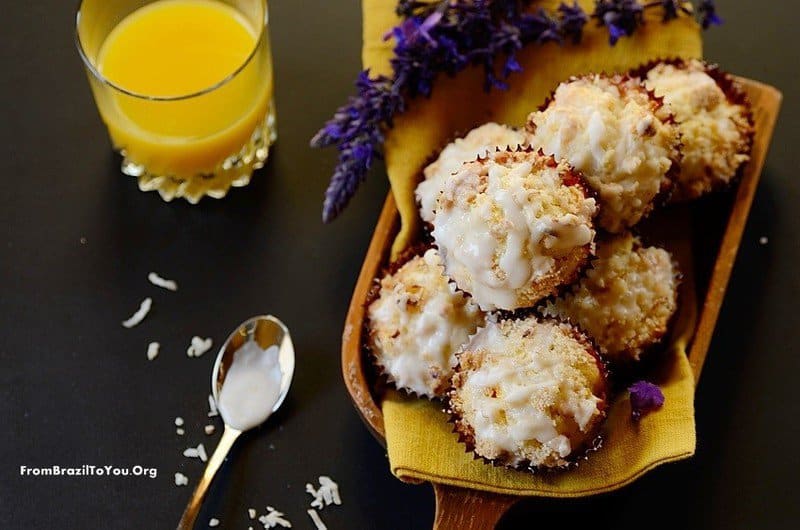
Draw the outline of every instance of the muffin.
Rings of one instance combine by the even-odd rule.
[[[596,444],[606,409],[607,382],[605,370],[590,341],[572,326],[551,319],[543,320],[530,317],[520,320],[507,320],[489,323],[470,339],[458,354],[459,361],[450,393],[450,412],[460,437],[475,454],[497,464],[517,468],[560,468],[575,460]]]
[[[568,319],[589,334],[604,357],[614,362],[638,361],[643,353],[658,342],[666,333],[670,322],[677,308],[678,271],[669,252],[659,247],[644,247],[638,238],[628,232],[598,243],[596,256],[582,278],[571,290],[555,300],[547,302],[541,311],[544,315]]]
[[[422,255],[415,255],[392,274],[388,274],[381,279],[377,295],[367,308],[368,326],[368,346],[378,367],[398,389],[429,398],[441,397],[447,388],[456,362],[454,353],[484,321],[484,315],[468,296],[458,291],[446,278],[436,249],[429,249]]]
[[[528,135],[525,131],[490,122],[473,129],[466,136],[457,139],[447,145],[441,152],[436,160],[423,169],[424,180],[417,186],[415,193],[417,201],[420,206],[420,214],[422,219],[427,222],[432,221],[437,198],[448,178],[459,169],[464,162],[474,161],[478,156],[482,157],[499,147],[502,151],[508,148],[514,148],[528,143]]]
[[[677,168],[680,144],[678,130],[658,99],[653,96],[637,78],[593,74],[561,83],[543,109],[528,116],[527,126],[532,135],[530,144],[559,159],[563,158],[583,174],[591,187],[598,193],[600,208],[598,225],[611,232],[617,233],[636,224],[651,211],[659,193],[670,189],[671,175]]]
[[[557,163],[553,158],[531,150],[529,149],[497,151],[482,159],[464,164],[460,170],[449,178],[437,199],[432,235],[442,257],[447,275],[485,311],[498,309],[509,310],[533,306],[538,300],[555,292],[559,286],[572,282],[591,254],[595,232],[593,223],[597,203],[589,195],[582,178],[565,162]]]
[[[749,159],[753,130],[752,119],[747,101],[732,79],[718,69],[699,60],[679,61],[657,63],[641,73],[647,87],[660,97],[674,115],[681,135],[683,156],[672,200],[677,201],[694,199],[702,195],[730,184],[738,174],[740,169]]]

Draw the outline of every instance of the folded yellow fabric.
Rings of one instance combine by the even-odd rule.
[[[694,414],[692,398],[694,387],[691,370],[681,347],[676,347],[662,379],[658,380],[666,399],[662,409],[642,418],[637,425],[630,419],[630,405],[626,395],[613,404],[604,431],[603,446],[575,469],[559,473],[534,475],[526,472],[505,469],[487,464],[465,452],[465,446],[459,443],[439,405],[424,400],[408,398],[395,392],[388,396],[383,405],[388,453],[392,472],[402,480],[413,482],[426,481],[506,494],[569,498],[596,494],[612,491],[628,484],[658,465],[687,458],[695,452]]]
[[[576,469],[562,474],[538,475],[493,467],[475,459],[459,444],[439,404],[404,397],[397,393],[389,394],[383,404],[388,453],[392,472],[402,480],[436,482],[502,493],[563,497],[573,497],[610,491],[627,484],[656,465],[692,456],[695,446],[694,413],[694,380],[685,352],[694,327],[695,302],[689,274],[681,293],[681,316],[659,381],[667,401],[661,410],[642,419],[638,425],[631,421],[627,395],[614,402],[605,428],[605,446]],[[615,47],[609,47],[607,30],[589,21],[581,44],[560,46],[554,43],[527,46],[517,57],[525,71],[512,75],[510,91],[483,92],[483,70],[474,67],[453,78],[443,77],[437,81],[431,98],[414,100],[405,113],[398,117],[385,142],[386,168],[403,224],[393,247],[394,254],[407,247],[419,223],[413,192],[424,162],[455,136],[489,120],[520,126],[530,112],[540,105],[558,83],[571,75],[597,71],[613,72],[626,70],[652,59],[678,56],[699,58],[703,53],[698,25],[687,17],[665,24],[648,14],[647,24],[631,38],[622,38]],[[374,73],[390,74],[391,42],[384,42],[383,35],[398,22],[394,10],[397,0],[363,0],[363,64]],[[671,222],[670,233],[685,235],[672,242],[685,274],[692,271],[686,235]],[[561,0],[545,0],[536,4],[553,9]],[[578,1],[589,12],[594,0]]]

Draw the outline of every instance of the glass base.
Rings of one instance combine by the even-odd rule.
[[[254,170],[262,168],[269,155],[269,149],[277,137],[274,104],[270,103],[266,116],[253,133],[248,143],[237,153],[229,157],[209,173],[198,174],[188,178],[180,178],[168,175],[158,175],[148,172],[146,167],[128,158],[124,150],[121,153],[123,157],[121,173],[138,178],[138,188],[142,191],[157,191],[167,203],[176,198],[183,198],[195,205],[205,196],[218,199],[223,198],[231,187],[243,187],[249,183]]]

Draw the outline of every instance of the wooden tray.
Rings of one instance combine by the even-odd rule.
[[[729,211],[716,260],[709,264],[709,275],[704,292],[698,291],[698,300],[704,300],[688,355],[696,380],[699,378],[725,293],[750,208],[758,183],[778,113],[782,96],[776,88],[752,80],[737,78],[749,96],[752,105],[755,124],[755,137],[750,161],[745,169],[733,200],[724,205]],[[392,243],[398,231],[400,220],[391,192],[387,198],[377,224],[355,288],[347,316],[342,342],[342,367],[345,384],[356,407],[368,428],[381,444],[385,445],[385,431],[380,404],[371,391],[369,361],[363,357],[362,332],[365,315],[365,301],[374,279],[388,258]],[[520,497],[495,494],[433,483],[436,499],[436,511],[434,529],[459,529],[463,530],[492,528],[502,516]]]

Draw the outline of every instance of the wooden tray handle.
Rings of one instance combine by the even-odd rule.
[[[436,508],[433,530],[492,530],[509,508],[518,501],[519,497],[466,489],[457,487],[434,483],[433,487],[435,492]]]

